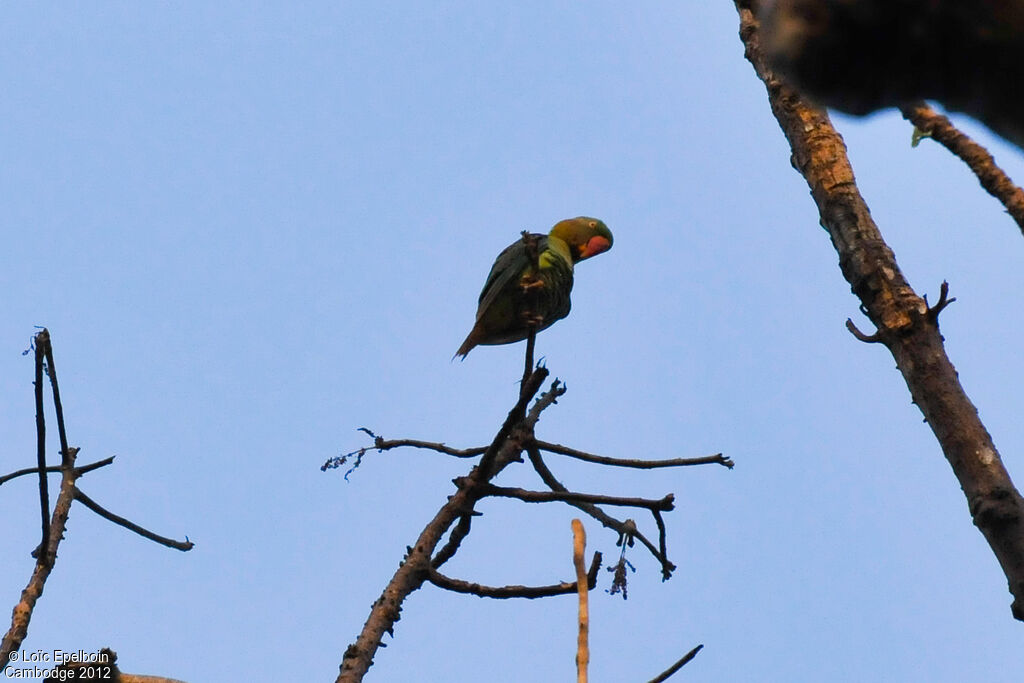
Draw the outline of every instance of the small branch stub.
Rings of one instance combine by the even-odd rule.
[[[879,332],[869,335],[866,334],[859,330],[849,317],[846,322],[846,327],[855,338],[865,343],[882,343],[882,339]]]
[[[940,296],[938,302],[933,306],[929,306],[927,310],[928,319],[937,326],[939,314],[950,304],[956,301],[956,297],[948,298],[949,286],[947,281],[943,281],[940,287]],[[927,295],[924,295],[924,300],[927,306]]]

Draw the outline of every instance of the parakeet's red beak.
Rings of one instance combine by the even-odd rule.
[[[579,260],[583,260],[606,251],[611,247],[611,242],[603,236],[598,235],[591,238],[586,244],[581,247],[580,251]]]

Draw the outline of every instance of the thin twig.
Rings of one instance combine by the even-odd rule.
[[[575,503],[587,503],[597,505],[608,505],[643,508],[655,511],[670,511],[674,509],[674,494],[669,494],[661,499],[650,499],[634,497],[624,497],[582,493],[568,491],[564,492],[550,491],[534,491],[518,488],[489,485],[482,488],[484,496],[492,496],[512,498],[532,503],[560,502]]]
[[[566,582],[545,586],[532,586],[512,585],[499,587],[487,586],[448,577],[431,567],[428,571],[427,578],[433,584],[441,588],[455,592],[497,599],[505,599],[518,598],[533,599],[558,595],[573,594],[577,592],[577,581]],[[596,585],[597,575],[601,565],[602,557],[601,552],[596,552],[586,576],[585,584],[591,591]]]
[[[621,537],[630,536],[640,541],[661,565],[663,581],[669,579],[676,566],[667,558],[667,554],[663,553],[639,531],[631,520],[621,521],[606,513],[595,505],[588,503],[568,502],[573,506],[588,514],[604,526],[617,532]],[[526,450],[532,465],[546,485],[554,491],[568,492],[567,488],[556,478],[547,466],[535,444],[531,444]]]
[[[664,557],[667,555],[666,539],[667,535],[666,528],[660,509],[652,509],[651,511],[659,531],[659,551],[661,556]]]
[[[668,669],[649,681],[649,683],[662,683],[670,677],[695,657],[704,646],[699,644]]]
[[[467,513],[462,515],[450,534],[449,539],[443,547],[436,554],[431,561],[431,567],[436,569],[441,566],[453,557],[456,553],[465,537],[469,534],[471,527],[472,513]]]
[[[913,123],[915,127],[936,141],[962,160],[976,176],[984,190],[1000,201],[1017,224],[1020,230],[1024,233],[1024,191],[996,164],[995,160],[988,151],[954,126],[947,117],[937,112],[923,102],[900,108],[903,117]]]
[[[44,351],[46,356],[48,374],[50,381],[57,422],[59,439],[61,447],[62,464],[66,467],[72,467],[74,459],[69,450],[62,405],[51,343],[47,331],[47,337]]]
[[[720,464],[730,469],[734,468],[734,462],[728,457],[720,453],[709,456],[690,458],[679,458],[660,460],[623,459],[592,454],[558,444],[538,440],[534,441],[541,450],[589,462],[606,465],[642,469],[651,469],[669,467],[690,466],[708,464]]]
[[[376,435],[366,427],[358,430],[368,433],[374,440],[373,446],[365,446],[345,454],[328,459],[321,467],[322,471],[338,468],[351,458],[356,458],[357,462],[369,451],[383,452],[397,448],[408,447],[431,450],[444,454],[460,458],[471,458],[480,455],[486,451],[488,447],[480,447],[461,449],[452,448],[440,442],[432,442],[414,439],[404,439],[386,440]]]
[[[108,465],[112,464],[116,456],[111,456],[102,460],[74,468],[77,476],[81,475]],[[34,474],[40,471],[37,466],[30,468],[25,468],[0,477],[0,485],[18,477]],[[48,473],[60,473],[64,469],[62,465],[48,466],[45,471]]]
[[[75,498],[97,514],[106,519],[129,530],[134,532],[143,537],[168,547],[184,551],[191,550],[195,545],[187,539],[183,542],[160,536],[136,524],[105,509],[90,498],[80,490],[76,488],[74,494]]]
[[[478,447],[462,449],[453,448],[439,442],[431,442],[413,439],[407,439],[385,440],[377,437],[373,446],[360,450],[374,450],[383,451],[401,447],[409,447],[430,450],[460,458],[471,458],[480,455],[486,451],[486,447]]]

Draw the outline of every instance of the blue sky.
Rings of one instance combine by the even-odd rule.
[[[578,267],[571,316],[542,334],[537,349],[570,390],[540,421],[540,437],[612,456],[653,458],[728,453],[737,467],[629,473],[551,459],[551,469],[575,490],[678,498],[668,519],[670,555],[680,569],[664,584],[654,561],[634,549],[629,600],[592,594],[592,680],[647,680],[699,642],[706,647],[679,677],[694,681],[1017,681],[1024,666],[1021,625],[1011,619],[1004,576],[971,520],[958,485],[885,349],[855,342],[842,323],[861,316],[756,78],[742,56],[733,4],[715,3],[267,3],[119,3],[6,5],[0,30],[1,204],[0,428],[4,472],[33,464],[32,356],[21,356],[37,324],[51,329],[70,436],[84,462],[116,454],[116,465],[83,477],[81,487],[98,502],[160,533],[196,541],[189,554],[156,547],[77,506],[23,650],[114,648],[126,671],[201,680],[329,680],[398,561],[468,464],[421,451],[372,455],[350,479],[318,470],[324,459],[367,443],[356,428],[465,446],[487,443],[515,398],[523,345],[477,348],[463,364],[449,361],[472,323],[478,291],[495,255],[524,229],[543,231],[562,217],[600,216],[615,233],[615,249]],[[958,300],[941,317],[948,350],[1012,474],[1024,481],[1018,389],[1024,376],[1019,346],[1020,232],[959,161],[928,140],[912,150],[909,125],[891,112],[860,121],[836,116],[868,205],[914,287],[935,297],[944,278]],[[408,600],[393,643],[379,653],[368,681],[572,680],[575,601],[492,602],[427,588]],[[449,573],[481,584],[549,583],[570,577],[570,508],[488,501]],[[38,530],[35,484],[26,478],[0,488],[4,551],[0,555],[0,605],[13,606],[31,571]],[[1018,181],[1024,178],[1022,156],[967,120],[964,125]],[[613,557],[615,536],[586,519],[591,547]],[[540,487],[524,466],[503,473],[499,483]]]

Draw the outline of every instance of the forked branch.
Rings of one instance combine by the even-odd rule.
[[[0,643],[0,662],[9,662],[12,654],[18,650],[26,636],[33,611],[56,561],[58,547],[63,539],[72,503],[76,499],[111,521],[137,532],[150,539],[183,550],[193,547],[187,540],[183,543],[163,538],[105,510],[77,489],[77,479],[86,473],[111,464],[113,457],[78,467],[74,464],[80,448],[69,446],[50,337],[47,329],[43,329],[32,339],[35,356],[35,391],[37,439],[37,466],[16,471],[0,478],[0,484],[22,476],[38,473],[40,484],[40,504],[43,521],[42,542],[31,555],[37,559],[29,581],[13,611],[11,626]],[[45,454],[45,419],[43,407],[43,387],[42,378],[44,371],[49,376],[61,447],[61,466],[47,466]],[[48,502],[47,474],[58,472],[62,475],[60,490],[51,515]]]

